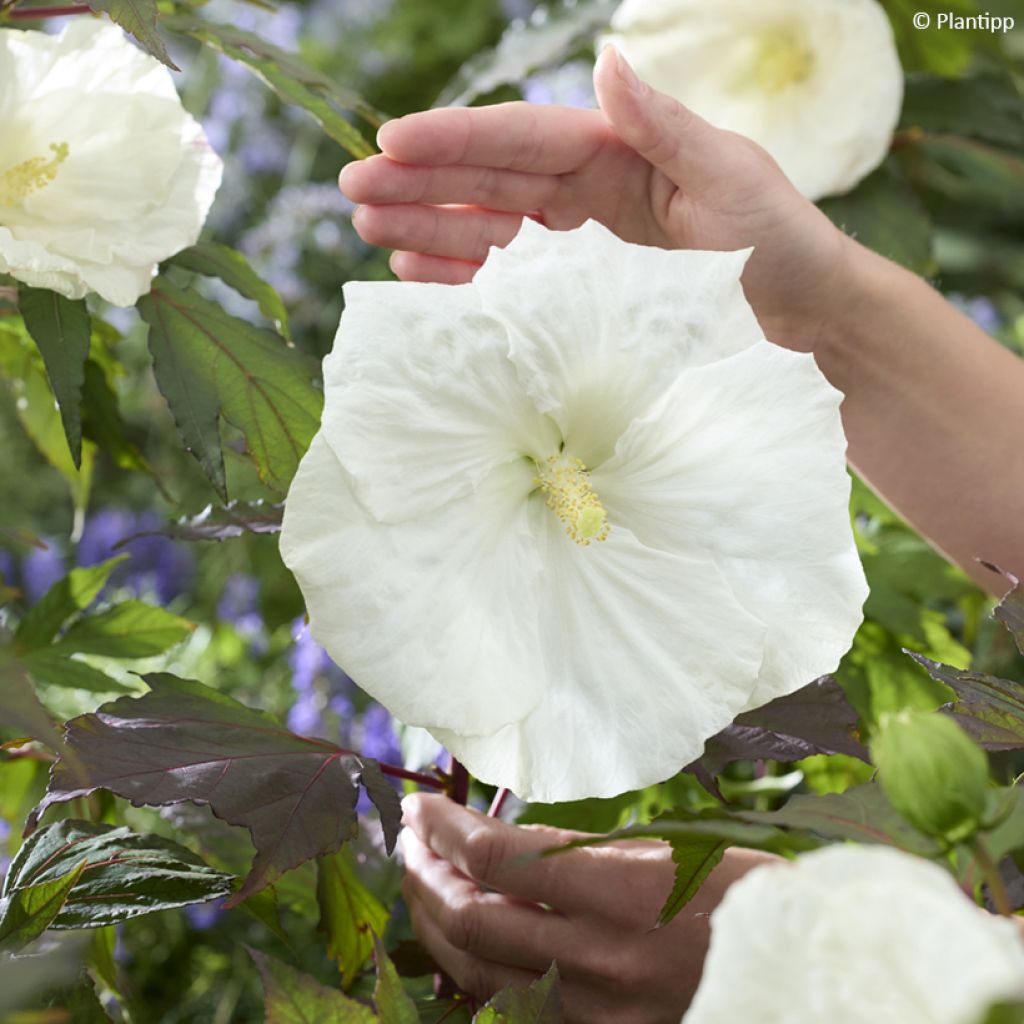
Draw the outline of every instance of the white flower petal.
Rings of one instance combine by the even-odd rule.
[[[539,414],[519,383],[508,355],[509,340],[502,324],[483,314],[474,287],[391,282],[347,284],[345,306],[333,352],[323,363],[327,396],[322,428],[353,479],[359,498],[379,521],[398,522],[423,515],[475,489],[494,467],[530,455],[539,459],[558,449],[558,432],[552,420]]]
[[[706,364],[739,351],[764,337],[739,284],[749,251],[730,253],[671,251],[625,243],[593,220],[572,231],[553,233],[527,218],[515,240],[505,250],[492,250],[474,283],[481,293],[484,310],[506,325],[511,339],[511,357],[526,389],[541,410],[557,420],[568,450],[592,467],[611,454],[618,436],[633,419],[643,414],[683,367]]]
[[[220,181],[222,166],[198,124],[181,107],[169,71],[129,42],[118,27],[86,17],[72,21],[58,36],[0,29],[0,93],[10,98],[0,102],[0,174],[37,156],[50,159],[52,145],[68,144],[67,154],[51,181],[11,205],[0,206],[0,269],[27,283],[52,288],[74,299],[92,290],[116,305],[131,305],[147,289],[158,262],[196,242]]]
[[[485,734],[527,714],[540,699],[543,683],[536,620],[523,596],[536,593],[539,568],[535,545],[526,524],[527,494],[533,488],[532,469],[522,462],[496,469],[473,495],[399,527],[377,524],[356,499],[347,474],[321,432],[303,459],[288,495],[280,543],[283,559],[296,576],[306,599],[312,635],[358,684],[408,725],[445,726]]]
[[[867,587],[855,546],[848,511],[850,481],[844,465],[846,444],[838,408],[843,396],[827,382],[811,356],[761,342],[726,360],[683,372],[647,418],[634,422],[620,440],[613,458],[593,472],[590,479],[613,524],[621,521],[646,545],[694,557],[711,557],[721,567],[743,607],[768,625],[764,664],[749,706],[756,707],[800,687],[837,666],[861,622]]]
[[[887,847],[835,846],[799,857],[797,861],[760,866],[733,885],[712,917],[711,943],[701,983],[682,1024],[819,1024],[976,1024],[996,1000],[1024,997],[1024,945],[1012,921],[995,917],[970,903],[951,876],[939,866]]]
[[[543,570],[536,590],[519,598],[524,611],[531,607],[540,618],[540,647],[544,660],[544,698],[525,719],[487,737],[466,736],[466,730],[433,732],[478,779],[511,789],[519,798],[547,802],[611,796],[664,780],[701,755],[706,740],[732,721],[747,700],[761,661],[763,626],[737,603],[727,582],[713,563],[643,547],[627,529],[613,527],[606,541],[583,546],[568,540],[556,516],[535,495],[531,502],[532,524],[540,539]]]
[[[900,114],[903,91],[903,76],[889,19],[877,0],[714,0],[625,0],[612,19],[612,33],[602,39],[619,47],[641,77],[721,128],[739,132],[761,144],[776,159],[800,191],[812,199],[849,190],[885,158]],[[785,47],[792,47],[799,71],[792,81],[771,86],[758,73],[785,78]],[[765,64],[765,46],[777,48]]]

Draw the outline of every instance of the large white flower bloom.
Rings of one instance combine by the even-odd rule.
[[[356,681],[407,723],[426,727],[479,777],[535,801],[607,796],[662,780],[699,755],[705,741],[745,709],[790,691],[836,666],[860,622],[866,587],[852,539],[838,394],[809,357],[765,342],[739,283],[747,253],[667,251],[624,243],[594,221],[568,233],[549,232],[529,219],[508,249],[494,250],[472,284],[359,283],[346,285],[346,307],[332,354],[325,361],[326,403],[321,427],[288,495],[280,548],[306,596],[313,634]]]
[[[776,160],[800,191],[812,199],[848,191],[884,160],[903,104],[903,76],[889,20],[878,0],[625,0],[615,13],[606,42],[614,43],[648,83],[682,102],[720,128],[738,132],[761,144]]]
[[[56,35],[0,28],[0,269],[22,282],[78,299],[92,290],[114,305],[129,306],[148,290],[157,263],[196,242],[220,181],[222,166],[199,125],[183,109],[168,70],[129,42],[120,29],[106,21],[79,17]]]
[[[732,886],[711,918],[711,943],[700,986],[683,1023],[695,1024],[977,1024],[995,1001],[1024,997],[1024,945],[1014,924],[972,905],[946,870],[890,847],[834,846],[799,857],[796,861],[760,866]]]

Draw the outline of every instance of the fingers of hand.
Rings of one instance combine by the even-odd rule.
[[[389,260],[389,265],[392,271],[402,281],[448,284],[463,284],[471,281],[481,266],[477,263],[450,259],[409,252],[394,251]]]
[[[438,207],[402,204],[362,206],[353,214],[353,223],[360,236],[372,245],[478,263],[484,262],[491,246],[504,247],[514,238],[522,222],[522,215],[482,210],[472,207]]]
[[[432,852],[475,881],[521,900],[545,904],[567,912],[594,907],[596,876],[584,851],[572,851],[545,859],[538,856],[544,851],[581,835],[559,830],[517,828],[459,806],[444,797],[416,793],[403,802],[404,821]]]
[[[571,924],[559,915],[497,893],[485,892],[450,864],[435,855],[413,834],[403,842],[407,873],[403,882],[403,894],[408,902],[415,902],[453,948],[486,960],[542,973],[556,956],[570,955],[579,937]]]
[[[339,184],[344,194],[354,202],[364,204],[416,203],[421,204],[470,204],[501,211],[524,212],[539,210],[553,198],[558,189],[560,179],[556,176],[472,166],[413,166],[396,162],[383,155],[347,164],[339,175]]]
[[[472,166],[502,168],[542,174],[561,174],[573,170],[592,156],[609,136],[601,113],[570,108],[515,102],[475,108],[452,108],[419,112],[386,123],[378,133],[377,142],[386,155],[401,163],[421,165],[463,164]]]

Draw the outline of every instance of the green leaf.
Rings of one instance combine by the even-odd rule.
[[[529,803],[517,820],[517,824],[543,824],[571,830],[597,832],[608,832],[622,825],[641,797],[635,792],[628,792],[612,798],[594,798],[553,804]]]
[[[870,175],[851,194],[822,200],[818,205],[839,228],[869,248],[919,273],[928,273],[932,268],[933,231],[929,215],[909,185],[898,163],[891,157]]]
[[[359,96],[340,87],[296,56],[280,49],[253,34],[231,26],[209,22],[190,15],[177,15],[166,19],[164,23],[170,30],[186,34],[239,62],[257,76],[285,102],[302,108],[317,121],[327,134],[356,158],[372,155],[376,150],[344,116],[342,111],[352,111],[373,124],[381,123],[380,115]]]
[[[210,868],[200,858],[176,842],[159,836],[136,833],[127,828],[67,819],[41,829],[27,839],[11,863],[0,896],[13,898],[18,892],[40,884],[58,881],[80,868],[62,906],[48,925],[57,929],[98,928],[157,911],[199,903],[230,894],[234,878]]]
[[[324,741],[299,737],[281,727],[273,718],[197,682],[161,673],[143,677],[153,690],[137,699],[123,698],[102,706],[97,713],[78,717],[67,724],[66,744],[82,766],[80,774],[71,773],[63,760],[54,765],[47,794],[30,817],[31,829],[48,806],[106,789],[139,805],[161,806],[186,801],[208,803],[212,812],[223,821],[248,828],[258,854],[243,885],[226,903],[235,906],[305,861],[335,852],[359,831],[355,807],[361,785],[379,810],[388,853],[395,847],[401,814],[399,798],[383,776],[378,762]]]
[[[51,291],[21,285],[18,294],[18,306],[29,332],[42,356],[50,383],[57,401],[71,457],[76,468],[81,467],[82,445],[81,407],[85,365],[89,352],[91,328],[90,319],[84,300],[71,300]]]
[[[389,920],[389,912],[361,882],[354,872],[348,852],[343,849],[337,853],[319,858],[317,864],[317,899],[321,914],[318,928],[327,937],[327,954],[338,963],[344,989],[349,990],[374,948],[374,936],[382,933]]]
[[[184,517],[152,533],[187,541],[220,541],[248,534],[275,534],[281,531],[284,505],[280,503],[272,503],[259,500],[252,502],[233,501],[223,506],[208,505],[198,514]]]
[[[1024,149],[1024,100],[1010,75],[1004,72],[988,72],[955,81],[930,77],[913,77],[908,80],[900,123],[903,129],[918,130],[928,133],[963,135],[1002,146]]]
[[[150,293],[137,304],[141,315],[150,326],[149,341],[157,384],[167,401],[187,449],[196,456],[214,487],[226,499],[226,481],[217,420],[220,415],[242,431],[263,482],[283,494],[319,424],[323,393],[313,386],[316,365],[273,333],[231,316],[192,289],[179,289],[164,278],[157,277]]]
[[[4,650],[0,650],[0,721],[6,726],[12,728],[22,735],[36,739],[46,744],[52,749],[61,752],[64,748],[59,735],[53,725],[49,715],[38,699],[21,664]]]
[[[180,70],[173,62],[169,56],[157,28],[157,21],[159,12],[157,0],[90,0],[89,6],[94,10],[104,12],[138,41],[145,51],[172,70]]]
[[[1010,582],[1011,588],[1002,598],[992,613],[993,618],[1002,623],[1011,634],[1020,653],[1024,656],[1024,589],[1017,577],[989,563],[983,563],[987,568],[999,573]]]
[[[0,950],[16,950],[35,940],[49,927],[60,912],[72,889],[79,880],[87,863],[83,860],[66,875],[22,888],[0,898]]]
[[[388,956],[385,947],[376,933],[373,938],[377,968],[377,977],[374,992],[374,1002],[379,1015],[381,1024],[420,1024],[420,1016],[415,1004],[406,991],[394,965]]]
[[[474,1017],[473,1024],[564,1024],[564,1010],[557,969],[554,962],[545,975],[540,979],[528,985],[511,985],[500,991]]]
[[[502,85],[519,83],[534,70],[561,63],[574,52],[590,43],[596,31],[607,26],[618,5],[618,0],[584,0],[578,3],[562,2],[540,7],[529,21],[514,22],[507,28],[496,47],[473,56],[459,71],[438,98],[434,106],[459,106],[490,93]]]
[[[378,1024],[377,1015],[368,1007],[349,998],[341,992],[322,985],[313,978],[255,950],[249,950],[263,981],[266,1024]]]
[[[101,366],[91,358],[85,365],[85,380],[83,392],[82,427],[84,435],[93,441],[119,468],[143,472],[155,478],[154,472],[137,446],[128,438],[126,425],[119,412],[117,397]]]
[[[92,693],[103,694],[136,692],[136,688],[127,686],[91,665],[62,653],[54,647],[29,652],[22,657],[21,662],[36,682],[59,687],[84,690]]]
[[[950,135],[926,135],[898,151],[908,175],[918,188],[929,190],[953,205],[999,215],[1020,216],[1024,211],[1024,157],[994,148],[976,140]]]
[[[54,584],[46,593],[26,614],[15,633],[15,644],[19,652],[26,652],[48,645],[69,619],[88,608],[98,596],[116,566],[128,556],[122,555],[94,566],[73,569],[69,574]]]
[[[203,242],[184,250],[173,257],[170,262],[185,269],[205,276],[218,278],[243,296],[256,302],[261,312],[287,340],[291,340],[287,311],[278,293],[254,271],[242,253],[225,245],[211,242]]]
[[[710,873],[721,861],[730,843],[713,837],[705,838],[693,838],[673,844],[672,855],[676,867],[673,889],[661,911],[657,923],[659,927],[669,923],[695,895]]]
[[[186,639],[195,628],[194,624],[161,608],[132,598],[115,605],[101,613],[83,618],[71,626],[51,650],[63,653],[81,653],[128,659],[149,657],[160,654]]]
[[[976,0],[882,0],[882,4],[889,15],[903,67],[908,71],[923,71],[951,77],[961,74],[971,61],[977,33],[940,28],[938,22],[938,14],[943,13],[962,15],[978,14]],[[920,12],[931,15],[931,22],[928,28],[921,29],[915,28],[914,15]]]
[[[871,743],[872,759],[878,769],[880,784],[893,806],[922,832],[959,843],[976,832],[985,813],[989,792],[988,762],[985,753],[950,719],[936,713],[906,711],[884,718]]]

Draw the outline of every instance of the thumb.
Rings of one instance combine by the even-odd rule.
[[[611,128],[623,142],[660,170],[678,186],[698,190],[720,179],[724,165],[734,158],[737,139],[732,134],[719,130],[678,102],[641,81],[619,50],[609,44],[602,51],[595,66],[594,83],[599,104]]]

